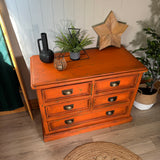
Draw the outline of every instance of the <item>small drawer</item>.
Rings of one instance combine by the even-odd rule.
[[[82,100],[72,101],[63,103],[55,104],[56,105],[45,106],[45,113],[47,118],[52,118],[56,119],[60,117],[60,116],[63,117],[67,115],[73,115],[78,114],[78,113],[83,111],[86,110],[86,111],[90,109],[89,108],[90,100],[88,99],[84,99]]]
[[[101,109],[91,112],[90,112],[87,114],[82,114],[78,116],[72,116],[67,118],[51,121],[48,122],[48,127],[50,132],[58,132],[67,130],[81,127],[89,125],[94,124],[101,122],[108,121],[115,119],[117,119],[123,116],[127,113],[127,104],[122,104],[124,105],[116,105]]]
[[[108,79],[100,80],[96,81],[95,87],[95,91],[96,93],[101,92],[107,90],[107,91],[110,90],[115,90],[123,88],[130,88],[135,86],[137,78],[137,75],[133,75],[129,76],[119,77]]]
[[[47,102],[51,101],[55,99],[62,98],[67,98],[75,96],[86,95],[92,94],[91,93],[91,82],[87,82],[89,83],[84,83],[71,85],[67,86],[59,87],[51,88],[42,90],[42,95],[45,102]]]
[[[112,104],[116,102],[125,101],[129,101],[130,97],[131,97],[133,92],[131,91],[125,91],[127,92],[115,93],[107,94],[99,96],[95,96],[94,99],[94,107],[98,106],[99,107],[100,105],[107,104]]]

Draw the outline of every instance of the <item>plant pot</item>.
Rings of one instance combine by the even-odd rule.
[[[77,53],[71,52],[70,53],[70,59],[73,60],[79,60],[80,58],[80,52],[75,52]]]
[[[141,110],[147,110],[149,109],[156,103],[157,99],[158,90],[157,89],[153,89],[152,93],[151,91],[150,93],[148,88],[139,88],[139,89],[138,91],[133,105],[138,109]]]

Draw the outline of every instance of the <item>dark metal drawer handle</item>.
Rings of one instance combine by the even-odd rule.
[[[108,111],[107,110],[106,115],[113,115],[114,114],[114,110],[110,110],[112,111]]]
[[[65,120],[65,123],[68,124],[72,124],[74,121],[74,119],[68,119],[70,120]]]
[[[110,82],[110,86],[113,87],[119,86],[120,82],[121,81],[113,81],[115,82]]]
[[[68,105],[64,106],[64,110],[69,110],[73,109],[74,105],[72,104],[70,105]]]
[[[68,89],[70,90],[62,90],[62,94],[65,95],[69,95],[73,93],[73,89]]]
[[[109,102],[113,102],[117,100],[117,96],[113,96],[115,97],[109,97],[108,100]]]

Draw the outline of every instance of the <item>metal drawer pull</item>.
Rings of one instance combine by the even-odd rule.
[[[113,81],[115,82],[110,82],[110,86],[113,87],[119,86],[120,82],[121,81]]]
[[[64,106],[64,110],[69,110],[73,109],[74,105],[72,104],[70,105],[68,105]]]
[[[70,120],[65,120],[65,123],[68,124],[72,124],[74,121],[74,119],[68,119]]]
[[[110,110],[112,111],[108,111],[107,110],[106,115],[113,115],[114,114],[114,110]]]
[[[68,89],[70,90],[62,90],[62,94],[65,95],[69,95],[73,93],[73,89]]]
[[[115,97],[109,97],[108,100],[109,102],[113,102],[117,100],[117,96],[113,96]]]

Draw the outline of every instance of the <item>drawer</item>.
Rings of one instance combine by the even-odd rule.
[[[133,93],[133,91],[126,91],[124,92],[120,92],[107,94],[99,96],[95,96],[94,99],[94,105],[93,105],[94,107],[98,106],[99,107],[100,105],[107,104],[112,104],[116,102],[125,101],[129,101],[129,100],[131,97]]]
[[[60,87],[51,88],[42,90],[42,97],[43,95],[44,102],[48,102],[54,100],[54,99],[63,98],[67,98],[71,97],[76,96],[88,95],[91,94],[91,82],[86,82],[88,83],[83,83],[71,85]]]
[[[89,125],[94,124],[105,121],[109,121],[115,119],[117,119],[124,116],[127,112],[128,105],[127,103],[125,104],[119,104],[105,108],[97,110],[92,112],[88,112],[88,114],[82,114],[78,116],[72,116],[70,117],[57,120],[51,121],[48,122],[49,131],[52,132],[56,132],[63,131],[75,128],[77,128]]]
[[[101,92],[107,90],[107,91],[110,90],[115,90],[123,88],[130,88],[135,86],[137,79],[138,75],[132,75],[130,76],[119,77],[108,79],[100,80],[96,81],[95,88],[95,92],[98,93],[96,92]]]
[[[88,99],[82,99],[84,100],[71,101],[63,103],[60,103],[55,105],[45,106],[45,113],[47,118],[51,118],[56,119],[60,117],[60,116],[62,117],[68,115],[74,115],[79,113],[80,112],[89,110],[90,106],[89,107],[90,103],[90,100]]]

